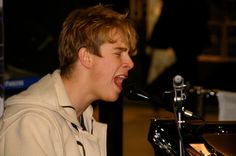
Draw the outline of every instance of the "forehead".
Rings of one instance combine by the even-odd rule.
[[[108,53],[110,53],[118,50],[120,52],[129,52],[129,48],[127,44],[123,38],[124,38],[122,34],[118,33],[114,33],[111,38],[112,38],[112,41],[107,41],[102,44],[100,48],[100,50],[101,54]]]
[[[116,42],[121,44],[122,42],[123,46],[125,46],[129,53],[129,54],[133,56],[136,55],[137,51],[136,46],[136,36],[131,36],[136,34],[132,34],[130,31],[118,28],[113,28],[115,29],[110,30],[107,36],[108,40],[107,41],[111,43],[115,43]]]
[[[109,38],[107,42],[110,43],[116,43],[120,45],[122,45],[126,47],[128,47],[128,40],[126,36],[121,30],[117,29],[112,29],[109,33],[108,38]]]

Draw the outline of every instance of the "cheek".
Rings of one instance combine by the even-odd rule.
[[[113,76],[115,69],[115,67],[111,65],[113,64],[110,62],[101,62],[103,63],[99,63],[94,66],[93,75],[94,81],[98,81],[102,80],[104,81],[105,79],[109,79]]]

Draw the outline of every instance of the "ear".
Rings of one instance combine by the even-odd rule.
[[[90,53],[89,52],[87,48],[83,47],[82,49],[81,47],[78,53],[79,60],[83,66],[87,67],[85,68],[90,68],[92,65],[92,54]]]

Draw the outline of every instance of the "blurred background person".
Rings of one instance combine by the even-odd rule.
[[[152,94],[158,95],[162,95],[163,92],[172,88],[172,80],[175,75],[179,74],[188,82],[192,85],[199,85],[198,78],[198,63],[197,58],[210,44],[209,32],[208,27],[208,6],[207,1],[203,0],[193,1],[195,0],[164,0],[162,2],[162,6],[160,15],[153,28],[153,30],[147,44],[147,46],[151,48],[152,53],[158,53],[158,49],[166,50],[171,48],[174,53],[175,60],[172,59],[172,64],[168,67],[159,75],[151,83],[147,84],[147,91]]]

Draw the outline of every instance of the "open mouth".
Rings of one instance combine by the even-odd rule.
[[[114,82],[119,89],[122,90],[122,84],[123,80],[127,78],[127,76],[123,75],[118,75],[120,76],[116,76],[114,79]]]

